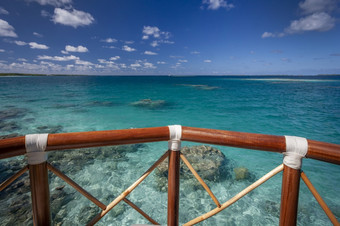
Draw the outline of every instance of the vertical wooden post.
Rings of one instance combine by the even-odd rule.
[[[299,192],[300,176],[300,169],[294,169],[284,165],[282,181],[281,201],[280,216],[280,226],[284,226],[289,225],[289,226],[296,225],[297,219],[297,212]]]
[[[31,188],[32,207],[33,213],[33,219],[34,225],[51,225],[50,210],[50,199],[49,190],[48,177],[47,164],[48,163],[44,162],[39,164],[33,165],[29,165],[30,184]]]
[[[180,151],[176,151],[170,150],[169,152],[169,156],[168,177],[168,216],[167,225],[170,226],[178,226],[179,212],[179,183],[180,183],[179,179],[180,175],[179,176],[180,170]]]

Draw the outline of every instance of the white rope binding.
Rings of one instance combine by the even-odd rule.
[[[34,165],[42,163],[46,161],[47,159],[47,153],[45,152],[47,144],[48,136],[48,134],[30,134],[25,136],[26,155],[28,159],[28,164],[30,165]]]
[[[291,136],[285,136],[286,142],[286,152],[284,153],[285,157],[284,158],[283,163],[287,166],[294,169],[300,169],[302,163],[301,159],[304,158],[307,153],[308,149],[308,142],[306,138]]]
[[[167,127],[169,127],[170,136],[170,140],[168,142],[168,146],[169,150],[178,151],[181,149],[181,144],[182,130],[182,126],[180,125],[172,125]]]

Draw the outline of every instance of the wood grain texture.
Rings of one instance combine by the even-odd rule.
[[[281,200],[280,215],[280,226],[291,226],[296,225],[297,221],[297,213],[299,193],[300,177],[300,170],[294,169],[284,165],[282,180]]]
[[[48,177],[47,164],[48,163],[44,162],[36,165],[29,165],[30,184],[31,190],[32,205],[33,215],[33,219],[34,225],[51,225],[50,206],[50,199],[49,190]]]
[[[168,176],[168,212],[167,225],[170,226],[178,226],[179,222],[178,223],[179,217],[179,186],[180,180],[179,182],[180,174],[180,151],[175,151],[169,150],[169,155]]]

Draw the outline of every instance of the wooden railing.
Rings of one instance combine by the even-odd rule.
[[[212,216],[228,207],[279,172],[283,171],[280,218],[280,225],[295,225],[297,218],[297,208],[299,191],[300,175],[331,221],[335,225],[339,225],[339,223],[303,172],[283,164],[277,167],[231,199],[221,204],[181,152],[170,149],[145,172],[139,179],[108,205],[102,203],[49,163],[45,162],[39,164],[26,166],[0,185],[0,192],[29,169],[30,174],[33,220],[35,225],[46,225],[50,224],[49,192],[47,170],[51,171],[64,180],[103,210],[87,224],[93,225],[121,201],[125,202],[136,210],[153,224],[159,224],[133,203],[126,198],[164,159],[169,158],[168,181],[168,225],[178,225],[179,205],[179,164],[181,158],[183,161],[212,198],[217,207],[209,212],[186,223],[185,225],[193,225]],[[71,133],[49,134],[47,144],[46,151],[104,146],[165,141],[169,140],[170,133],[168,127],[149,128]],[[203,143],[282,153],[286,151],[286,142],[284,136],[267,135],[237,132],[188,127],[182,127],[182,133],[181,140]],[[308,151],[305,157],[340,165],[340,145],[311,140],[308,140]],[[0,140],[0,159],[18,156],[26,154],[25,136]]]

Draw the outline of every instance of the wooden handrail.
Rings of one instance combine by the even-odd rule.
[[[237,132],[220,130],[199,128],[190,127],[186,127],[182,126],[182,141],[189,141],[219,145],[230,146],[240,148],[253,149],[266,151],[277,152],[281,152],[285,151],[285,136],[279,136],[259,134],[241,132]]]
[[[118,130],[49,134],[46,150],[47,151],[116,145],[165,141],[169,140],[169,127],[161,127]],[[286,141],[284,136],[258,134],[189,127],[182,127],[182,141],[188,141],[243,148],[282,153],[286,148]],[[130,203],[124,198],[150,174],[155,167],[169,155],[169,165],[168,210],[168,225],[178,225],[179,171],[179,166],[180,152],[169,150],[140,178],[107,206],[98,201],[100,207],[103,209],[88,225],[94,224],[117,204],[123,200]],[[47,168],[49,165],[45,162],[37,165],[29,165],[32,194],[32,198],[34,217],[34,222],[38,223],[42,225],[50,222],[49,211],[49,193],[47,175]],[[282,192],[282,198],[284,205],[281,204],[280,224],[285,225],[286,223],[292,225],[296,222],[296,213],[298,196],[300,171],[282,165],[274,170],[276,174],[284,168],[284,177],[282,188],[286,187]],[[308,140],[308,152],[306,157],[340,165],[340,145],[311,140]],[[0,140],[0,159],[23,155],[26,153],[25,146],[25,136]],[[188,225],[199,222],[219,212],[238,200],[247,193],[267,180],[267,176],[273,172],[271,172],[227,202],[221,205],[212,194],[212,197],[216,204],[217,208],[187,223]],[[1,184],[2,189],[28,169],[24,168],[8,180]],[[294,203],[295,209],[291,211],[283,206],[293,206]],[[133,205],[131,206],[144,215],[138,207]],[[292,190],[296,191],[293,195],[289,195]],[[208,187],[208,194],[212,193]],[[198,174],[196,177],[200,181]],[[187,164],[189,168],[191,164]],[[85,195],[88,195],[85,190]]]
[[[152,142],[165,141],[169,140],[169,131],[168,126],[160,127],[133,129],[103,131],[85,132],[50,134],[48,140],[47,151],[80,148],[102,146]],[[242,148],[253,149],[281,153],[285,151],[285,136],[280,136],[259,134],[219,130],[189,127],[182,126],[182,141],[189,141]],[[340,165],[340,145],[317,141],[312,140],[308,140],[309,147],[308,152],[306,157]],[[0,140],[0,159],[8,158],[25,154],[25,137],[19,137]]]
[[[71,149],[102,146],[141,143],[163,141],[167,141],[169,138],[169,130],[167,126],[162,127],[145,128],[116,130],[103,131],[81,132],[67,133],[53,134],[49,134],[46,151],[62,150],[67,149]],[[26,153],[25,144],[25,137],[23,136],[0,140],[0,159],[23,155]]]

